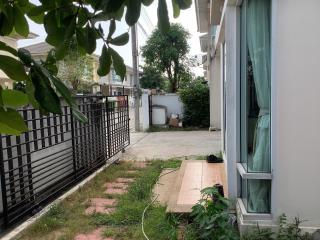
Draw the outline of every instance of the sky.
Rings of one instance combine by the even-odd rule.
[[[197,26],[195,8],[193,3],[190,9],[180,11],[180,16],[176,19],[173,18],[172,8],[171,1],[167,0],[170,22],[179,23],[190,32],[191,36],[189,40],[190,50],[190,56],[201,54],[200,45],[199,39],[200,33],[197,32]],[[139,48],[144,45],[144,44],[148,36],[144,33],[151,34],[152,30],[157,26],[157,10],[158,0],[156,0],[149,6],[144,8],[142,11],[139,22],[147,32],[143,33],[138,27],[138,42]],[[35,39],[25,40],[19,41],[18,46],[21,47],[28,45],[45,41],[46,33],[42,25],[37,24],[29,20],[30,31],[40,36]],[[114,47],[124,59],[126,65],[132,66],[131,43],[130,41],[127,45],[120,47]],[[128,27],[123,19],[122,21],[117,23],[117,29],[114,35],[116,36],[126,31],[128,31]],[[196,67],[192,68],[192,72],[197,76],[202,76],[203,72],[202,67]],[[96,50],[94,54],[100,55],[102,46],[102,42],[98,41]],[[103,27],[107,33],[108,31],[108,25],[106,22]],[[39,4],[39,0],[34,0],[30,1],[37,5]]]

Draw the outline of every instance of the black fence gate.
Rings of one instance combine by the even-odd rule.
[[[40,114],[38,110],[28,107],[19,110],[28,126],[29,131],[19,136],[5,135],[0,135],[0,176],[1,184],[0,211],[0,226],[2,230],[21,220],[28,215],[39,211],[42,207],[67,189],[87,176],[105,163],[109,159],[121,151],[130,144],[128,96],[86,96],[76,97],[79,108],[88,118],[88,123],[80,123],[72,117],[72,109],[65,105],[61,107],[63,114],[59,115],[50,114],[46,116]]]

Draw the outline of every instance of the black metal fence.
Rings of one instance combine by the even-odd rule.
[[[20,220],[27,215],[35,213],[59,194],[84,178],[101,166],[109,159],[129,145],[129,119],[128,96],[105,97],[99,96],[85,96],[76,98],[80,110],[88,117],[88,123],[82,123],[75,120],[72,116],[72,110],[67,106],[62,106],[63,114],[59,115],[50,114],[46,116],[40,114],[38,110],[29,107],[19,110],[28,125],[29,131],[19,136],[0,135],[0,175],[1,179],[0,218],[0,225],[2,230]]]

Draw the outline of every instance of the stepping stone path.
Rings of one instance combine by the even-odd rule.
[[[110,214],[115,211],[116,201],[115,199],[93,198],[89,200],[90,205],[85,211],[86,214],[89,215],[96,213]],[[134,178],[118,178],[113,182],[108,182],[103,186],[108,189],[104,192],[107,194],[123,194],[127,192],[128,184],[134,182]],[[99,228],[87,234],[78,234],[73,240],[115,240],[112,238],[104,238],[100,235],[102,235],[102,228]],[[134,165],[137,168],[142,168],[146,167],[146,162],[135,162]],[[138,171],[134,170],[130,170],[126,172],[134,174]]]
[[[73,239],[76,240],[115,240],[112,238],[105,238],[101,236],[102,234],[102,228],[99,228],[95,230],[90,233],[84,234],[79,234]]]
[[[107,190],[106,188],[105,194],[118,194],[120,195],[126,193],[127,191],[126,189],[114,188],[108,188]]]
[[[107,188],[123,189],[127,189],[128,185],[128,184],[121,182],[109,182],[105,184],[104,187]]]
[[[117,178],[115,182],[120,183],[130,183],[134,182],[134,178]]]
[[[86,214],[89,215],[96,213],[110,214],[114,212],[115,210],[114,206],[116,205],[116,200],[114,199],[95,198],[94,198],[93,198],[89,200],[90,205],[85,211]]]
[[[141,169],[146,167],[147,165],[147,163],[143,161],[137,161],[133,163],[133,166],[136,168],[140,168]]]
[[[128,184],[131,180],[134,181],[134,179],[126,178],[122,179],[122,181],[118,181],[119,177],[115,182],[110,182],[105,184],[104,186],[107,188],[105,192],[107,194],[123,194],[127,192]],[[124,180],[125,179],[127,180]],[[128,181],[129,179],[129,182]]]

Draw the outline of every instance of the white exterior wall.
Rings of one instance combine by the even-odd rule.
[[[221,129],[221,115],[222,111],[221,106],[221,70],[220,55],[216,54],[212,61],[210,63],[210,79],[209,83],[210,95],[210,128],[216,129],[219,130]]]
[[[280,1],[272,0],[272,67],[271,80],[272,90],[271,99],[272,103],[271,110],[272,179],[271,221],[260,221],[260,225],[271,225],[277,222],[279,215],[285,213],[289,219],[296,217],[307,221],[302,224],[305,230],[320,228],[320,191],[316,188],[320,181],[320,144],[318,127],[320,122],[319,94],[320,84],[318,78],[320,74],[319,62],[320,54],[320,29],[314,27],[316,22],[320,22],[320,16],[317,11],[320,7],[320,2],[316,0],[301,1],[297,0],[284,0]],[[240,189],[237,182],[236,164],[240,159],[240,135],[239,112],[240,107],[239,94],[240,85],[239,72],[239,59],[240,53],[238,20],[239,10],[237,6],[228,6],[225,14],[225,39],[227,46],[227,80],[226,84],[227,118],[226,155],[229,196],[232,200]],[[251,222],[252,226],[256,225],[255,221]],[[259,220],[259,215],[254,219]]]
[[[152,105],[159,105],[166,106],[167,110],[167,115],[168,119],[170,117],[172,113],[175,114],[179,114],[180,117],[182,117],[183,113],[183,104],[180,99],[178,95],[173,93],[168,93],[170,94],[158,95],[152,95]]]
[[[304,230],[320,229],[320,191],[318,186],[320,182],[320,141],[319,137],[320,111],[319,105],[320,93],[320,28],[316,27],[320,19],[319,11],[320,7],[320,0],[272,0],[271,83],[271,141],[272,175],[271,214],[253,214],[239,215],[240,229],[245,229],[245,226],[256,226],[257,222],[261,226],[274,226],[277,222],[279,215],[285,213],[290,220],[296,216],[305,221],[301,224]],[[228,197],[232,200],[238,196],[240,190],[236,165],[240,160],[240,45],[239,18],[240,13],[239,8],[236,4],[242,1],[227,0],[223,10],[225,25],[226,59],[227,70],[226,75],[226,140],[226,150],[225,155],[226,159],[228,183]],[[221,58],[216,57],[214,61]]]
[[[148,130],[150,126],[149,121],[149,97],[148,93],[144,92],[145,93],[142,93],[140,101],[141,101],[140,108],[140,130],[145,131],[147,131]]]
[[[320,28],[314,26],[320,21],[320,1],[316,0],[301,1],[297,0],[273,1],[273,25],[272,90],[272,162],[273,172],[272,211],[275,217],[285,212],[290,218],[297,216],[306,221],[302,225],[320,228],[320,192],[319,188],[320,180],[320,141],[319,137],[320,111],[319,105],[320,93],[320,83],[319,79],[320,73],[319,61],[320,57]]]
[[[238,195],[237,176],[236,164],[239,160],[240,133],[239,129],[240,125],[239,120],[239,102],[240,104],[239,89],[240,85],[239,80],[239,66],[238,62],[239,54],[239,41],[236,39],[239,32],[237,26],[237,19],[240,11],[234,6],[227,6],[225,14],[225,39],[227,51],[226,52],[226,63],[227,67],[226,76],[226,116],[227,114],[226,123],[226,142],[226,154],[228,187],[228,197],[235,200]]]

